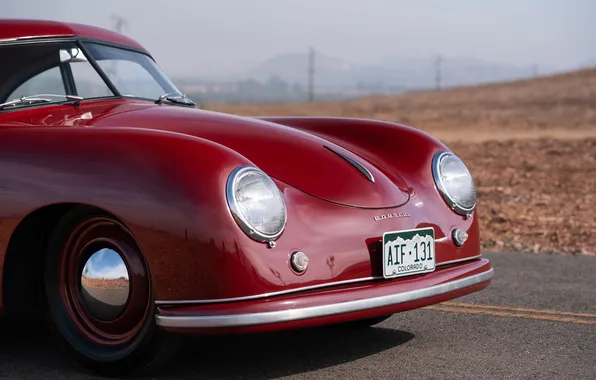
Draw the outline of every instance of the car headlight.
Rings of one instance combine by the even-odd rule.
[[[233,170],[228,179],[226,192],[228,204],[234,218],[244,232],[253,239],[261,242],[272,241],[280,236],[286,225],[287,216],[285,202],[278,188],[269,176],[255,167],[243,166]]]
[[[470,215],[476,206],[476,194],[475,187],[472,176],[463,161],[454,154],[445,150],[434,155],[432,167],[434,179],[437,186],[444,199],[455,212],[461,215]]]

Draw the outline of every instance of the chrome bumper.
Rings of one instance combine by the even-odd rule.
[[[173,328],[215,328],[259,325],[284,322],[342,314],[395,305],[437,296],[456,291],[490,280],[493,276],[494,271],[492,268],[487,271],[456,280],[432,286],[400,293],[393,294],[376,297],[316,306],[267,312],[225,315],[187,316],[165,316],[157,315],[156,319],[158,326]]]

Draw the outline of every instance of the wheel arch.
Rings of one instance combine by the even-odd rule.
[[[47,251],[49,240],[58,222],[71,211],[79,207],[100,212],[117,220],[124,225],[127,226],[120,218],[109,211],[97,206],[80,203],[57,203],[44,206],[32,211],[22,219],[11,234],[4,258],[2,281],[2,287],[3,315],[10,318],[27,319],[37,320],[42,314],[42,303],[40,298],[43,279],[43,268],[44,258]]]

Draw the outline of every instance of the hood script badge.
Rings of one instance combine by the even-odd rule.
[[[376,221],[388,219],[405,217],[409,217],[411,216],[409,213],[405,212],[398,212],[400,213],[395,213],[385,214],[378,216],[374,216],[374,220]]]

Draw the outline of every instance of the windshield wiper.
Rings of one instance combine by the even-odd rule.
[[[42,103],[51,103],[52,99],[47,97],[60,97],[70,101],[74,101],[77,107],[83,99],[82,97],[72,95],[50,94],[39,94],[37,95],[23,96],[23,97],[11,100],[7,102],[0,104],[0,110],[1,110],[8,106],[28,105],[32,105]]]
[[[176,92],[172,92],[174,93],[167,93],[160,96],[159,97],[155,102],[155,104],[160,104],[167,100],[168,101],[173,103],[186,105],[191,106],[196,106],[196,103],[188,98],[185,94],[183,94]]]

